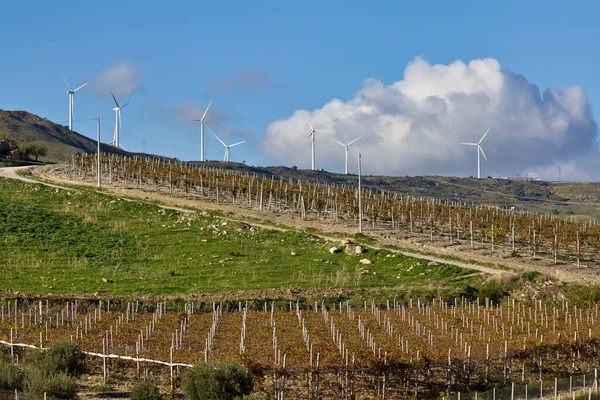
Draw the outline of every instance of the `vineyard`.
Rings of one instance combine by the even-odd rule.
[[[548,265],[570,265],[580,267],[600,267],[600,227],[596,220],[584,221],[569,220],[551,215],[539,215],[525,210],[503,209],[496,207],[437,200],[376,191],[368,188],[361,191],[362,213],[366,230],[391,235],[405,235],[439,243],[445,246],[460,244],[491,254],[502,251],[516,257],[528,257],[546,260]],[[101,164],[103,179],[141,188],[199,197],[220,203],[225,203],[265,211],[296,214],[306,219],[327,220],[358,227],[359,205],[358,191],[356,187],[289,181],[222,169],[182,164],[171,164],[156,160],[127,158],[114,156],[103,156]],[[67,171],[71,176],[91,179],[96,176],[97,155],[74,156]]]
[[[185,368],[196,363],[234,361],[246,366],[257,378],[256,393],[264,398],[385,398],[397,398],[413,394],[423,397],[434,397],[440,394],[505,386],[511,382],[534,382],[550,376],[593,370],[600,350],[600,327],[598,323],[598,303],[582,307],[571,306],[566,302],[524,304],[511,299],[499,304],[458,299],[448,303],[436,298],[426,304],[417,298],[402,304],[393,299],[382,305],[365,301],[361,304],[316,302],[312,304],[288,303],[153,303],[108,301],[52,303],[46,300],[28,302],[19,298],[1,304],[0,337],[14,359],[22,354],[23,345],[45,347],[59,339],[72,340],[87,352],[96,372],[102,371],[105,381],[150,374],[166,388],[177,391],[178,381]]]

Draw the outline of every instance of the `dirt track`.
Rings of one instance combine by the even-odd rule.
[[[436,238],[433,242],[417,235],[410,236],[402,231],[392,235],[388,232],[369,231],[369,226],[365,225],[365,233],[378,241],[382,245],[392,245],[403,249],[402,254],[455,265],[491,274],[511,273],[529,271],[538,271],[556,280],[567,282],[590,283],[600,283],[600,272],[594,268],[578,268],[574,265],[566,264],[556,266],[549,260],[542,259],[534,261],[526,257],[520,258],[511,258],[507,249],[498,249],[493,255],[480,245],[476,245],[475,250],[470,250],[470,243],[455,244],[451,246],[445,241]],[[323,232],[320,236],[328,240],[339,241],[339,237],[329,236],[327,231],[351,235],[357,232],[355,227],[329,220],[304,219],[296,214],[261,211],[237,205],[217,203],[213,201],[167,194],[114,183],[109,185],[103,183],[103,191],[126,197],[141,199],[184,212],[189,212],[195,209],[213,210],[234,214],[240,218],[234,218],[256,226],[274,229],[286,229],[281,226],[297,229],[315,228]],[[45,166],[43,167],[27,167],[32,174],[55,184],[63,184],[95,186],[95,180],[67,179],[61,166]],[[445,257],[451,257],[461,261],[451,260]],[[247,219],[256,220],[261,222],[246,221]]]

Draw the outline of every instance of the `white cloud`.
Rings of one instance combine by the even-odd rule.
[[[121,61],[105,70],[100,72],[91,79],[90,86],[96,93],[103,97],[110,97],[111,92],[116,96],[118,100],[123,97],[136,93],[143,92],[144,89],[139,80],[143,72],[141,68],[129,61]]]
[[[490,162],[482,161],[482,176],[494,175],[511,176],[539,170],[542,178],[554,179],[555,173],[550,174],[556,164],[565,164],[571,178],[598,178],[593,160],[597,155],[598,128],[594,120],[584,91],[578,86],[548,90],[541,94],[538,88],[522,76],[503,69],[496,59],[479,59],[465,63],[459,60],[448,65],[432,65],[421,58],[417,58],[405,68],[403,79],[388,86],[374,79],[365,80],[361,89],[348,101],[334,99],[308,114],[314,126],[328,133],[317,133],[317,167],[339,171],[343,169],[343,148],[326,138],[331,137],[347,142],[360,135],[365,135],[351,150],[353,161],[359,148],[363,156],[366,174],[416,174],[476,175],[477,162],[475,149],[459,142],[477,142],[488,127],[491,131],[482,144]],[[288,118],[274,122],[267,127],[264,148],[269,156],[303,168],[310,167],[310,145],[305,139],[309,132],[304,110],[297,110]],[[353,172],[356,168],[354,161],[350,168]]]

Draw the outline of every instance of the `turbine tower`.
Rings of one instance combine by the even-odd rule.
[[[463,145],[477,146],[477,178],[481,178],[480,169],[480,152],[483,156],[485,160],[486,162],[487,160],[485,154],[481,145],[482,142],[490,130],[491,129],[488,129],[481,138],[478,143],[459,143]]]
[[[230,148],[244,143],[247,141],[243,141],[235,143],[230,145],[226,145],[217,135],[213,133],[207,125],[207,126],[209,130],[215,137],[225,148],[225,152],[224,156],[223,161],[228,162],[230,161]]]
[[[69,130],[72,131],[73,129],[73,123],[74,103],[74,96],[75,92],[87,85],[87,82],[85,83],[73,90],[70,86],[69,84],[63,76],[63,79],[67,86],[69,90],[67,92],[69,95]]]
[[[306,139],[311,138],[312,140],[312,160],[311,167],[312,165],[312,170],[315,170],[315,132],[320,132],[324,133],[324,131],[320,130],[314,128],[307,114],[305,113],[306,118],[308,121],[311,130],[309,134]]]
[[[361,136],[358,137],[347,144],[344,144],[332,138],[329,138],[333,141],[345,147],[345,174],[348,175],[348,150],[349,146],[361,138],[363,137]]]
[[[204,150],[204,141],[205,143],[204,134],[204,128],[205,124],[208,128],[208,125],[205,120],[205,118],[210,107],[212,103],[212,99],[200,119],[193,119],[189,121],[193,121],[200,122],[200,160],[201,162],[205,161]]]
[[[116,107],[112,109],[115,111],[116,120],[115,125],[114,138],[112,143],[110,144],[117,148],[120,148],[119,139],[120,128],[122,124],[121,123],[121,109],[128,105],[129,103],[130,102],[126,103],[122,106],[119,105],[113,93],[111,91],[111,95],[114,101],[116,106]]]

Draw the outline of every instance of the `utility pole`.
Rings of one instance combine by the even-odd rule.
[[[562,169],[560,165],[558,167],[558,181],[561,182],[561,169]]]
[[[100,134],[100,119],[98,116],[97,121],[97,187],[101,189],[101,163]]]
[[[359,201],[358,199],[359,205],[359,233],[363,234],[362,233],[362,202],[361,181],[361,155],[359,152],[358,157],[358,191]]]
[[[143,153],[145,153],[145,140],[142,141],[143,147]]]

